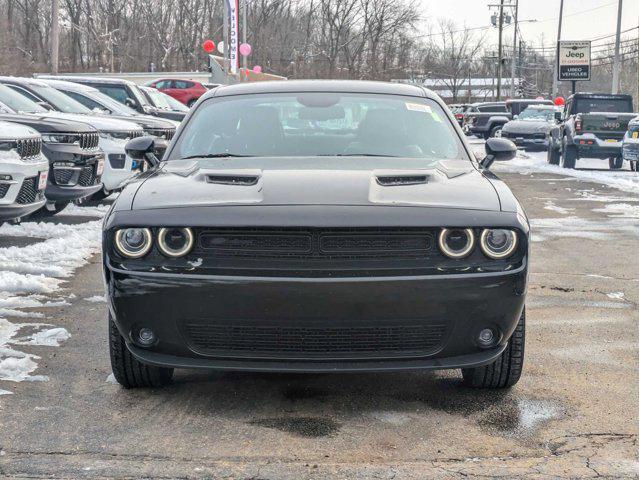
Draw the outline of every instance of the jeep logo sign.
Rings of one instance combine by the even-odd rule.
[[[581,80],[579,81],[590,80],[591,41],[560,41],[558,44],[558,53],[557,57],[558,67],[558,80],[562,81]]]

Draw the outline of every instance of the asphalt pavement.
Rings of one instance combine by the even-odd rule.
[[[47,323],[67,329],[71,336],[56,348],[23,345],[20,350],[40,356],[36,373],[48,376],[48,381],[0,382],[0,388],[12,393],[0,396],[0,478],[107,478],[368,479],[454,478],[459,476],[550,478],[639,477],[639,238],[639,195],[576,179],[543,172],[501,174],[522,202],[535,228],[527,312],[527,339],[524,375],[516,387],[502,392],[472,390],[462,386],[460,372],[287,375],[178,371],[173,384],[161,390],[125,390],[111,380],[107,345],[106,304],[98,297],[104,295],[98,254],[72,275],[57,293],[67,304],[32,309],[43,314]],[[54,222],[81,226],[97,218],[72,214],[56,218]],[[0,247],[30,245],[33,238],[0,238]],[[6,317],[11,322],[25,319]]]

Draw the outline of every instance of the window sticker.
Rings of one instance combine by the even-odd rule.
[[[417,111],[427,113],[432,113],[431,107],[427,105],[417,103],[413,103],[405,102],[405,105],[408,110]]]

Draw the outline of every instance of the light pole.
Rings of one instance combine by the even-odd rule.
[[[514,21],[513,45],[512,47],[511,70],[511,82],[510,97],[514,99],[516,95],[515,82],[515,61],[517,50],[516,51],[517,39],[518,17],[518,6],[519,0],[515,0]]]
[[[556,51],[554,67],[553,85],[552,92],[552,96],[555,97],[558,95],[558,65],[559,61],[558,57],[559,53],[559,44],[561,37],[562,24],[563,12],[563,8],[564,0],[561,0],[560,5],[559,18],[557,38],[556,47]]]
[[[620,42],[621,24],[623,4],[623,0],[618,0],[618,13],[616,30],[615,49],[613,68],[612,85],[612,94],[618,94],[620,86]]]

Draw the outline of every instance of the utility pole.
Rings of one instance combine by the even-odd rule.
[[[50,38],[51,71],[53,75],[58,75],[59,59],[59,37],[60,33],[59,18],[59,0],[52,0],[52,4]]]
[[[563,10],[564,0],[560,0],[560,5],[559,18],[558,29],[556,47],[556,51],[554,69],[553,85],[552,92],[552,96],[554,97],[558,96],[558,66],[559,58],[558,60],[559,50],[559,43],[561,39],[561,35],[563,14]]]
[[[515,72],[517,48],[517,39],[518,17],[518,4],[519,0],[515,0],[514,21],[513,47],[512,51],[511,66],[511,89],[510,94],[511,98],[516,98],[515,79]]]
[[[499,24],[498,56],[497,61],[497,79],[496,96],[497,101],[501,100],[501,88],[502,66],[503,42],[503,25],[504,15],[503,17],[504,0],[500,0],[499,11],[499,16],[498,20]]]
[[[623,0],[618,0],[618,11],[617,24],[615,44],[615,51],[613,67],[612,86],[612,94],[616,94],[619,93],[620,81],[620,59],[620,44],[621,24],[623,4]]]
[[[248,0],[242,0],[242,15],[243,19],[242,36],[242,43],[247,43],[247,22],[248,8],[247,4]],[[248,74],[247,76],[248,68],[248,57],[243,55],[242,60],[242,64],[244,71],[244,80],[248,80]]]

